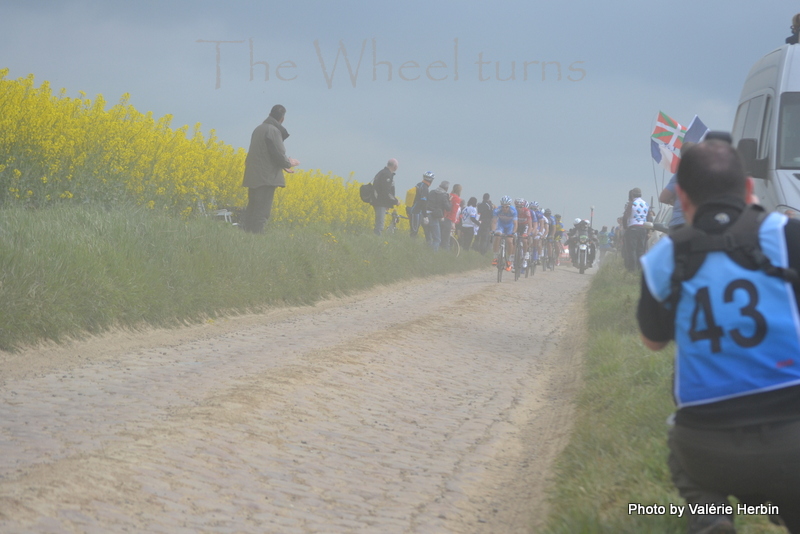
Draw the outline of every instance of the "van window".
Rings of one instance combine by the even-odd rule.
[[[796,92],[786,92],[781,95],[778,130],[778,145],[777,150],[778,168],[787,169],[800,169],[800,93]]]
[[[750,105],[747,111],[743,130],[742,134],[742,138],[759,140],[761,132],[761,124],[766,96],[764,95],[760,95],[750,100]]]
[[[772,111],[772,98],[769,96],[766,97],[766,108],[764,113],[764,117],[761,128],[761,133],[759,143],[759,152],[757,157],[762,158],[768,157],[770,144],[769,139],[770,127]]]
[[[736,115],[732,132],[732,136],[734,140],[737,144],[739,140],[743,138],[742,132],[744,128],[745,120],[749,106],[750,101],[744,101],[739,107]]]

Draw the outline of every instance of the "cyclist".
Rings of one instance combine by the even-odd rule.
[[[554,243],[555,225],[555,220],[550,209],[546,208],[544,212],[544,216],[548,227],[546,237],[542,237],[546,240],[545,244],[548,248],[547,254],[555,256],[556,255]]]
[[[564,226],[562,222],[562,218],[560,214],[556,214],[554,218],[555,221],[554,226],[555,226],[554,237],[557,250],[556,265],[560,265],[560,257],[563,252],[563,248],[562,239],[565,230]]]
[[[493,247],[494,256],[493,265],[497,265],[500,245],[500,234],[506,235],[506,246],[509,253],[509,260],[506,265],[505,270],[510,271],[514,256],[513,241],[512,235],[517,231],[517,212],[512,203],[511,197],[507,196],[503,196],[500,203],[500,206],[493,211],[492,226],[492,233],[494,234]]]
[[[532,220],[530,211],[527,207],[527,202],[522,198],[517,198],[515,201],[515,205],[517,213],[517,225],[516,234],[520,235],[521,239],[521,243],[523,248],[520,252],[524,254],[523,259],[523,269],[526,269],[530,258],[528,242],[528,235],[532,226]]]
[[[540,208],[539,203],[534,200],[531,204],[531,213],[533,222],[536,224],[536,231],[533,236],[533,260],[539,265],[542,252],[542,243],[547,234],[549,224]]]

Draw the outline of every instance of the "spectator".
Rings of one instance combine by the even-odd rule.
[[[615,232],[614,244],[618,254],[620,254],[624,258],[625,251],[624,246],[624,230],[621,216],[617,220],[617,224]]]
[[[415,221],[412,215],[412,209],[415,202],[418,186],[419,185],[414,185],[406,192],[405,205],[406,215],[409,221],[410,237],[416,237],[419,229],[419,220]]]
[[[462,249],[466,251],[470,249],[474,238],[480,226],[480,222],[478,218],[477,203],[476,197],[471,197],[467,203],[466,207],[462,210],[460,219],[461,223],[460,244]]]
[[[461,232],[462,228],[462,223],[461,216],[463,212],[467,205],[467,200],[462,198],[460,202],[459,207],[457,214],[456,221],[456,227],[455,234],[458,239],[460,239]]]
[[[411,237],[416,237],[420,227],[422,227],[427,243],[431,245],[431,237],[429,229],[429,218],[427,212],[427,205],[430,191],[429,190],[435,176],[433,172],[428,171],[423,176],[422,181],[415,186],[416,191],[414,198],[414,203],[411,210],[410,226],[412,227]]]
[[[786,44],[797,44],[800,39],[800,14],[795,14],[792,19],[792,24],[790,28],[791,32],[792,32],[790,36],[785,39]]]
[[[668,226],[671,231],[678,229],[684,225],[685,221],[680,201],[677,195],[676,187],[677,183],[677,174],[674,174],[659,196],[659,201],[664,204],[671,205],[673,209]],[[681,158],[689,148],[696,143],[687,142],[682,145],[680,150]]]
[[[491,241],[491,224],[495,207],[490,200],[490,193],[484,193],[482,202],[477,207],[478,215],[478,219],[481,223],[478,230],[477,243],[477,250],[483,255],[487,254]]]
[[[248,203],[244,217],[243,230],[252,233],[263,233],[266,224],[270,217],[276,187],[285,187],[284,171],[299,165],[299,161],[286,156],[284,141],[290,136],[283,126],[286,110],[283,105],[274,105],[269,115],[252,133],[250,146],[245,162],[245,172],[242,186],[248,188]]]
[[[611,248],[611,238],[607,226],[603,226],[598,234],[597,238],[598,242],[598,247],[600,252],[599,261],[601,265],[605,255]]]
[[[438,251],[444,238],[449,240],[449,234],[445,236],[442,235],[442,229],[445,225],[445,216],[452,208],[450,197],[447,191],[449,187],[449,182],[445,180],[441,182],[438,188],[430,191],[427,206],[427,210],[429,221],[430,244],[434,251]]]
[[[442,249],[449,250],[450,246],[450,236],[458,220],[458,214],[461,202],[460,194],[462,190],[462,186],[459,184],[455,184],[450,195],[450,208],[442,220],[441,239],[442,239],[441,246]]]
[[[673,339],[676,345],[673,394],[677,407],[668,437],[670,473],[677,488],[689,504],[714,505],[712,513],[689,516],[689,532],[734,532],[733,515],[722,510],[731,494],[750,506],[769,502],[776,507],[790,532],[800,533],[800,363],[796,355],[800,354],[800,284],[796,283],[800,266],[800,222],[750,204],[754,181],[746,176],[739,155],[728,142],[707,140],[688,150],[678,169],[678,190],[688,226],[661,239],[641,260],[643,272],[637,318],[646,347],[660,351]]]
[[[394,176],[398,168],[398,163],[396,159],[392,158],[387,163],[386,167],[377,173],[373,180],[373,184],[376,191],[377,197],[373,205],[375,213],[375,218],[374,233],[380,236],[384,228],[387,210],[399,204],[398,200],[395,196]]]
[[[623,218],[623,223],[625,226],[625,267],[632,272],[640,268],[639,263],[639,258],[646,252],[647,230],[644,225],[650,216],[650,208],[647,202],[640,198],[642,194],[640,188],[634,188],[629,193],[629,200]]]

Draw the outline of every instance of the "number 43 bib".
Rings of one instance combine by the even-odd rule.
[[[678,408],[715,402],[731,398],[800,384],[800,320],[792,286],[782,279],[757,270],[746,269],[730,259],[725,252],[709,252],[697,273],[683,284],[675,315],[675,338],[676,344],[674,392]],[[647,287],[658,301],[665,302],[671,293],[671,277],[674,266],[673,246],[669,237],[661,240],[641,259]],[[774,266],[786,267],[788,262],[784,230],[786,216],[771,213],[759,228],[759,240],[762,250]]]

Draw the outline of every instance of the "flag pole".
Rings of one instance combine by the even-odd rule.
[[[657,175],[655,172],[655,163],[653,160],[652,167],[654,179],[654,183],[656,187],[656,189],[659,194],[659,196],[661,191],[658,187],[658,182]]]

